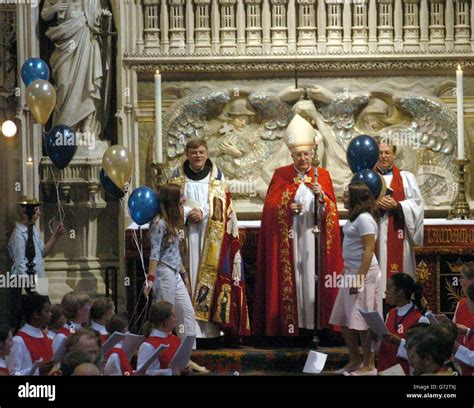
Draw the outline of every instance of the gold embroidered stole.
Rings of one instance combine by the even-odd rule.
[[[218,274],[218,270],[224,234],[225,233],[227,208],[226,207],[226,193],[225,184],[221,181],[216,179],[216,169],[214,165],[210,175],[208,194],[209,211],[204,243],[201,255],[196,282],[193,292],[193,297],[192,301],[195,312],[196,319],[203,321],[210,321],[212,305]],[[177,184],[184,187],[185,179],[182,175],[178,177],[172,178],[167,182]]]

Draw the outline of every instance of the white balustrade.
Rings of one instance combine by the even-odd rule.
[[[433,54],[458,52],[463,53],[474,51],[474,30],[470,27],[474,17],[473,0],[141,0],[142,12],[138,14],[143,20],[136,27],[137,33],[136,38],[143,38],[145,54],[192,56],[196,55],[235,56],[268,55],[383,54]]]

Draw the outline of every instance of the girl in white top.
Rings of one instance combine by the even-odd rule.
[[[341,278],[343,282],[338,282],[339,291],[330,318],[330,323],[341,327],[344,339],[349,349],[350,357],[349,363],[339,371],[340,374],[347,373],[354,375],[376,375],[377,371],[374,363],[374,355],[371,351],[371,334],[359,310],[376,311],[382,316],[382,295],[380,287],[381,272],[375,254],[375,248],[377,233],[377,222],[379,218],[379,213],[374,199],[369,189],[363,182],[352,182],[344,196],[344,205],[349,211],[349,219],[343,228],[344,237],[343,244],[344,273]],[[359,350],[359,336],[362,347],[362,357]]]

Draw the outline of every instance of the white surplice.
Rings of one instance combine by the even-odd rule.
[[[299,328],[314,329],[315,295],[315,238],[312,230],[314,226],[315,197],[313,192],[302,182],[298,188],[295,195],[294,202],[303,205],[303,211],[299,214],[294,214],[292,226],[293,238],[293,253],[295,276],[298,312],[298,324]],[[324,206],[320,205],[319,217],[324,216]]]
[[[400,172],[403,182],[405,200],[400,202],[403,212],[405,224],[404,233],[403,258],[403,271],[415,279],[416,265],[414,247],[423,245],[423,229],[424,211],[423,200],[415,177],[412,173],[405,171]],[[379,223],[379,234],[378,238],[379,248],[378,258],[380,267],[382,271],[381,287],[384,298],[387,281],[387,243],[388,217],[385,213]],[[383,175],[387,187],[392,183],[393,174]]]
[[[201,256],[206,236],[205,235],[208,221],[209,211],[208,195],[209,191],[209,183],[212,172],[201,180],[192,180],[185,176],[185,182],[184,195],[188,203],[194,203],[199,204],[198,208],[202,210],[204,218],[201,222],[197,223],[187,222],[186,227],[187,245],[188,249],[189,269],[191,282],[192,298],[194,297],[199,267],[201,260]],[[220,336],[220,331],[217,326],[209,322],[197,321],[196,333],[198,338],[214,338]],[[186,220],[189,213],[194,207],[185,204],[184,205],[184,215]]]

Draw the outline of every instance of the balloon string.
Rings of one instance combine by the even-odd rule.
[[[64,224],[65,216],[65,211],[63,206],[61,202],[59,188],[59,182],[56,177],[55,173],[55,169],[51,163],[50,165],[51,171],[53,178],[55,187],[57,203],[57,214],[55,215],[49,220],[48,225],[50,232],[53,232],[52,223],[56,218],[57,217],[59,218],[59,222],[60,224]]]
[[[146,275],[147,275],[145,267],[143,251],[143,245],[142,240],[138,241],[138,239],[135,228],[134,230],[133,228],[133,236],[134,242],[136,246],[139,253],[141,264],[145,279],[146,281]]]
[[[144,290],[144,286],[142,286],[142,288],[139,295],[138,294],[137,300],[134,306],[134,309],[132,315],[129,320],[129,324],[130,328],[132,326],[134,321],[138,321],[139,319],[143,314],[147,307],[148,302],[146,302],[146,304],[136,318],[139,302]]]
[[[62,205],[60,197],[59,186],[59,181],[55,173],[55,168],[51,161],[50,166],[51,172],[53,179],[54,184],[56,193],[57,207],[57,214],[52,217],[48,222],[48,227],[51,233],[53,233],[53,229],[52,224],[58,215],[60,225],[61,224],[64,224],[65,216],[65,211]],[[46,137],[46,131],[42,129],[42,137],[45,150],[49,158],[49,153],[47,148]],[[59,175],[59,169],[58,171],[58,177]]]
[[[143,249],[143,242],[142,231],[139,227],[140,233],[140,242],[135,229],[132,230],[132,234],[135,245],[139,253],[140,259],[141,264],[145,279],[144,283],[141,288],[140,292],[135,303],[133,312],[129,320],[129,326],[132,327],[134,322],[138,322],[143,316],[147,316],[149,305],[148,299],[144,306],[141,310],[137,316],[140,299],[144,291],[146,284],[146,273],[144,260]],[[119,200],[120,204],[125,211],[125,196]],[[145,321],[144,318],[138,330],[138,334],[142,332]],[[124,192],[127,196],[128,191]]]

